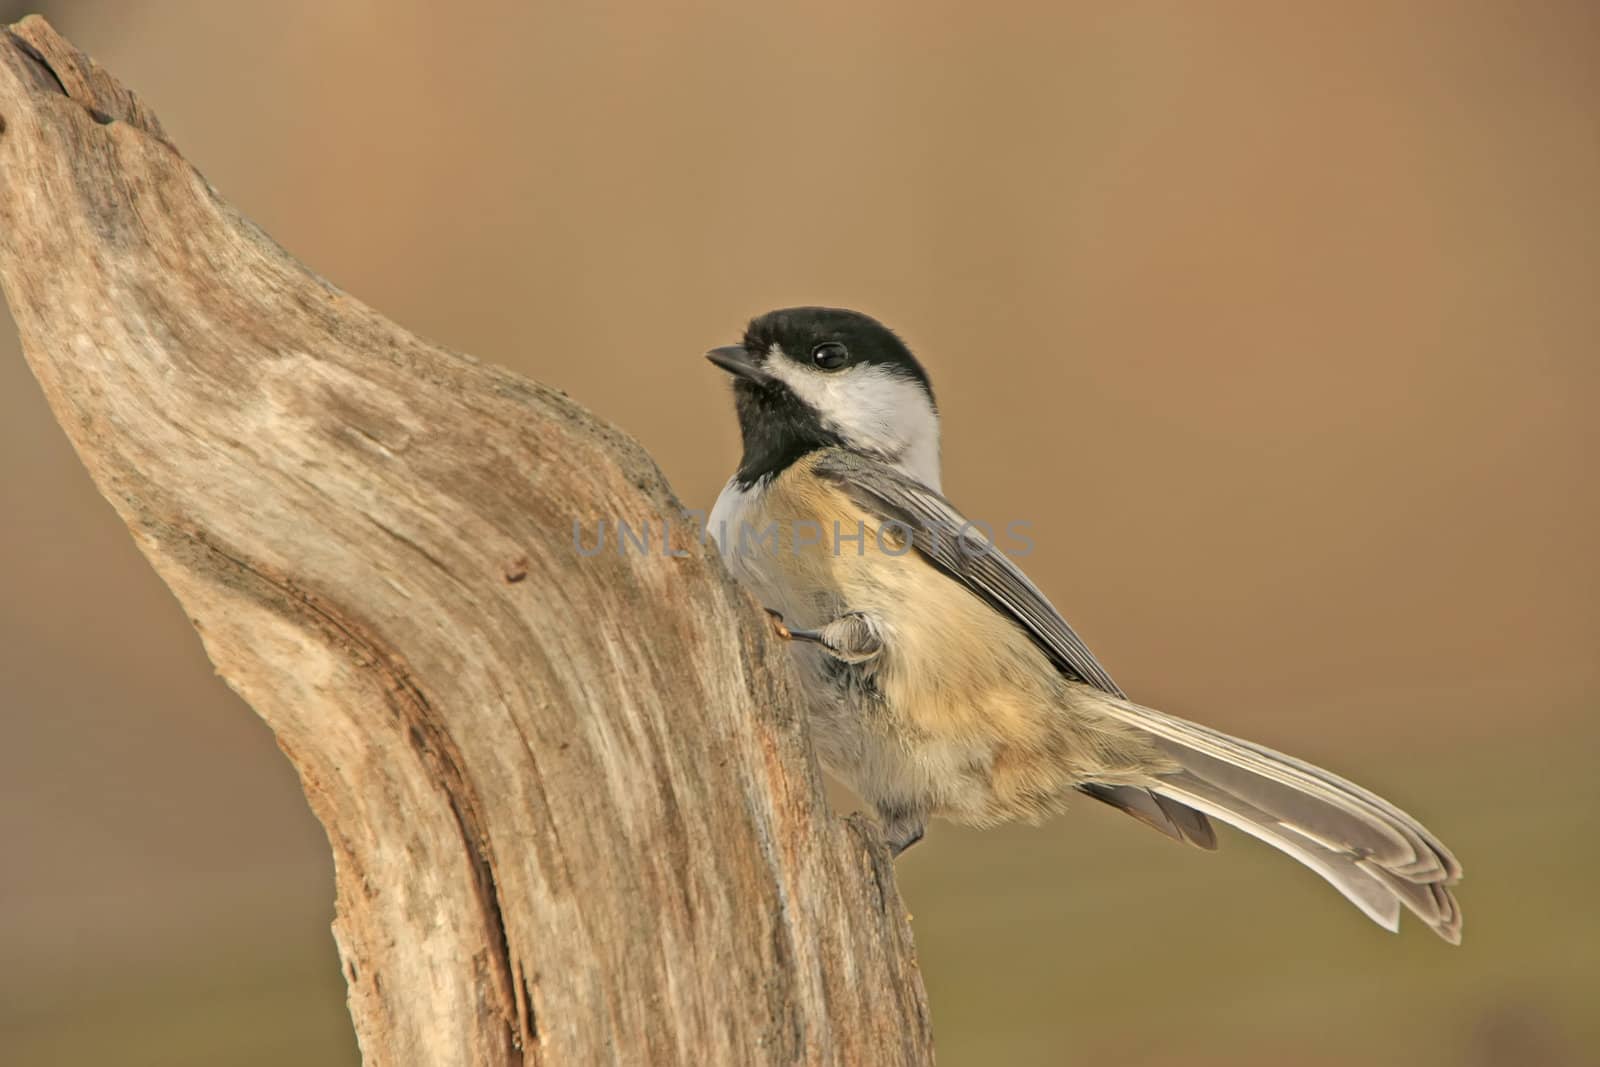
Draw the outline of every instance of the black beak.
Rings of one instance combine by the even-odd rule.
[[[731,345],[712,349],[706,353],[706,358],[720,368],[736,376],[745,378],[760,384],[768,384],[772,379],[743,345]]]

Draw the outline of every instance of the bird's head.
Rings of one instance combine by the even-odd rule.
[[[777,472],[807,452],[824,447],[843,447],[880,458],[934,489],[939,487],[939,420],[928,375],[906,345],[888,328],[862,313],[834,308],[798,307],[772,311],[751,321],[740,344],[711,349],[706,358],[732,375],[745,455],[736,478],[747,485]]]

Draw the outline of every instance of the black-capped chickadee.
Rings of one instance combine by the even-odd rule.
[[[827,308],[790,308],[755,318],[741,342],[706,354],[732,376],[744,455],[707,522],[730,569],[773,614],[777,631],[792,640],[810,705],[811,731],[820,759],[874,807],[895,854],[919,840],[931,815],[981,827],[1019,818],[1036,821],[1061,810],[1075,791],[1108,803],[1175,839],[1215,849],[1214,817],[1268,843],[1315,870],[1377,923],[1396,931],[1402,903],[1452,944],[1460,941],[1461,913],[1449,889],[1462,874],[1453,855],[1416,820],[1373,793],[1306,762],[1130,702],[1042,593],[940,493],[938,414],[926,372],[896,335],[863,313]]]

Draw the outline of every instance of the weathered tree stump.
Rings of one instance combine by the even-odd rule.
[[[273,728],[333,846],[338,886],[336,929],[358,1041],[369,1064],[578,1064],[929,1063],[933,1057],[924,993],[888,859],[870,825],[829,815],[782,649],[691,528],[654,463],[631,439],[551,390],[416,338],[308,270],[220,198],[168,140],[149,108],[35,17],[0,38],[0,274],[33,371],[89,472],[190,616],[220,674]],[[606,519],[669,525],[676,553],[577,553],[572,525]]]

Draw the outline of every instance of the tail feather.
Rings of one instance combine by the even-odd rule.
[[[1185,803],[1274,847],[1295,859],[1324,878],[1373,921],[1391,931],[1398,931],[1401,900],[1384,885],[1363,871],[1355,858],[1309,839],[1299,837],[1273,821],[1270,816],[1230,798],[1204,795],[1174,783],[1170,791]]]
[[[1120,810],[1180,842],[1187,842],[1208,850],[1214,850],[1217,844],[1214,830],[1204,814],[1186,805],[1139,786],[1090,782],[1077,787],[1084,793]]]
[[[1196,724],[1120,700],[1107,699],[1104,712],[1145,732],[1179,769],[1151,779],[1150,792],[1220,820],[1270,844],[1315,870],[1378,924],[1396,930],[1402,904],[1447,940],[1459,944],[1462,921],[1460,910],[1448,887],[1461,879],[1462,867],[1444,845],[1411,816],[1369,791],[1314,765]]]

